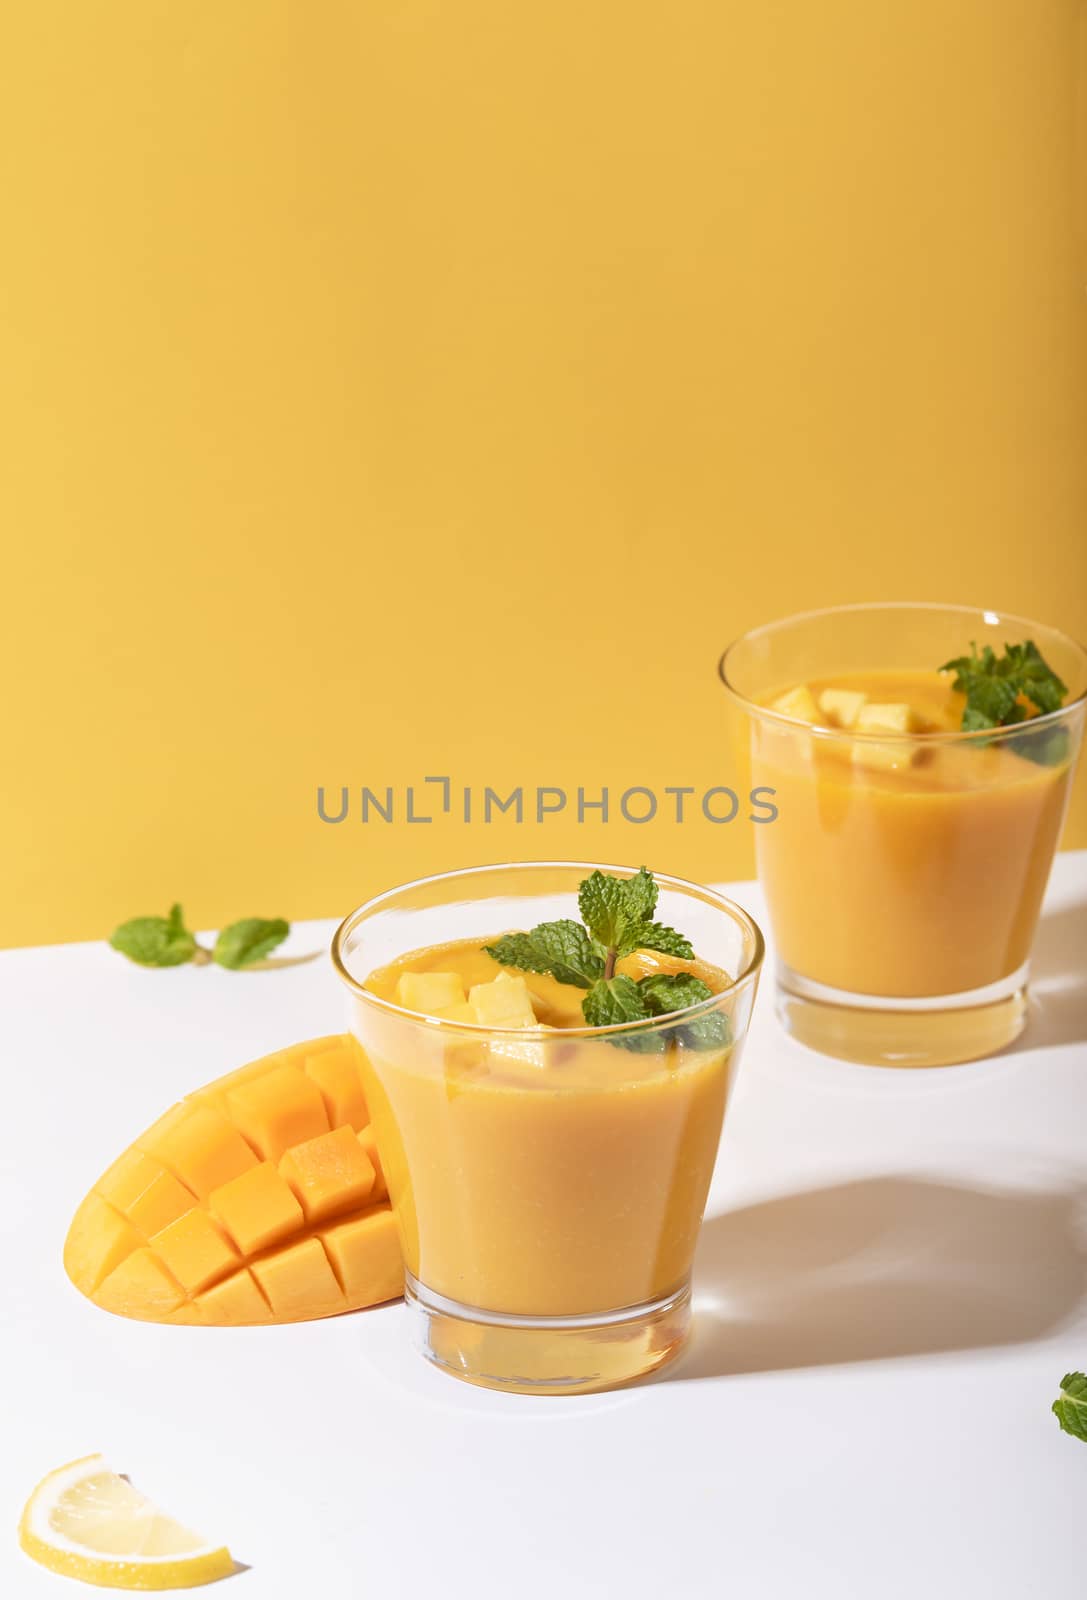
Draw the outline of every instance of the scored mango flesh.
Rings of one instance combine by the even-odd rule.
[[[304,1042],[262,1058],[192,1093],[152,1125],[99,1179],[76,1212],[64,1248],[64,1267],[77,1288],[105,1310],[142,1320],[219,1325],[272,1323],[318,1318],[372,1305],[401,1295],[403,1279],[401,1250],[363,1091],[357,1042],[348,1034]]]

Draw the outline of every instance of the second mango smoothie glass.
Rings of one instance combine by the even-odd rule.
[[[778,816],[756,829],[757,861],[778,953],[778,1010],[790,1032],[823,1053],[863,1062],[906,1066],[942,1065],[986,1055],[1012,1042],[1024,1025],[1029,954],[1067,803],[1084,724],[1087,654],[1072,638],[1030,620],[961,606],[869,605],[806,613],[754,630],[727,649],[720,668],[725,687],[746,720],[753,783],[773,790]],[[1031,639],[1068,688],[1062,709],[1011,726],[963,732],[947,678],[935,671],[948,661],[991,646],[996,656]],[[774,708],[782,693],[830,683],[874,700],[942,704],[943,732],[874,731],[805,724]]]
[[[333,959],[350,992],[350,1024],[364,1051],[367,1095],[405,1254],[407,1302],[414,1340],[425,1357],[456,1376],[493,1388],[540,1393],[571,1393],[607,1387],[653,1370],[676,1354],[688,1333],[691,1266],[729,1094],[754,1000],[764,946],[758,928],[740,908],[709,890],[658,874],[658,917],[689,937],[699,958],[723,974],[721,991],[691,1010],[630,1025],[514,1030],[423,1016],[376,994],[366,980],[411,952],[470,938],[484,945],[503,932],[577,914],[577,887],[595,868],[577,863],[526,863],[460,871],[411,883],[372,900],[346,919],[333,941]],[[692,1034],[690,1023],[713,1018]],[[601,868],[624,877],[631,869]]]

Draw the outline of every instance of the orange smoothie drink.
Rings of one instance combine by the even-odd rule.
[[[931,1066],[988,1054],[1011,1041],[1023,1027],[1029,954],[1067,803],[1083,726],[1087,657],[1072,640],[1034,623],[956,608],[876,606],[809,614],[748,635],[729,651],[722,666],[727,685],[746,711],[753,784],[772,790],[777,817],[756,831],[757,860],[779,958],[777,1003],[788,1028],[816,1048],[856,1060]],[[1031,690],[1055,710],[1047,712],[1030,700]],[[962,657],[962,669],[939,670]]]
[[[423,1354],[450,1372],[490,1386],[537,1392],[571,1392],[609,1386],[652,1370],[679,1351],[688,1327],[691,1264],[761,961],[761,937],[743,911],[707,890],[643,872],[536,863],[451,874],[397,891],[354,914],[337,937],[338,963],[352,990],[351,1023],[364,1049],[367,1098],[403,1243],[412,1332]],[[579,887],[590,881],[602,892],[595,937],[577,917]],[[621,898],[628,883],[634,913],[624,921]]]

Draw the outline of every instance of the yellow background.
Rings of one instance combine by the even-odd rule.
[[[867,598],[948,599],[1018,610],[1087,636],[1087,76],[1080,0],[716,0],[630,1],[379,0],[40,0],[7,10],[0,63],[4,235],[0,258],[4,745],[0,941],[100,937],[119,919],[182,899],[197,925],[245,914],[330,915],[404,876],[512,854],[599,856],[715,879],[749,871],[750,829],[701,824],[324,826],[315,818],[316,785],[399,786],[442,772],[465,784],[710,785],[731,775],[714,662],[730,635],[795,608]],[[1084,785],[1067,840],[1087,844]]]

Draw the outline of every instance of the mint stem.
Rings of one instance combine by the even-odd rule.
[[[604,972],[604,980],[608,981],[614,976],[617,957],[617,949],[610,946],[607,950]]]

